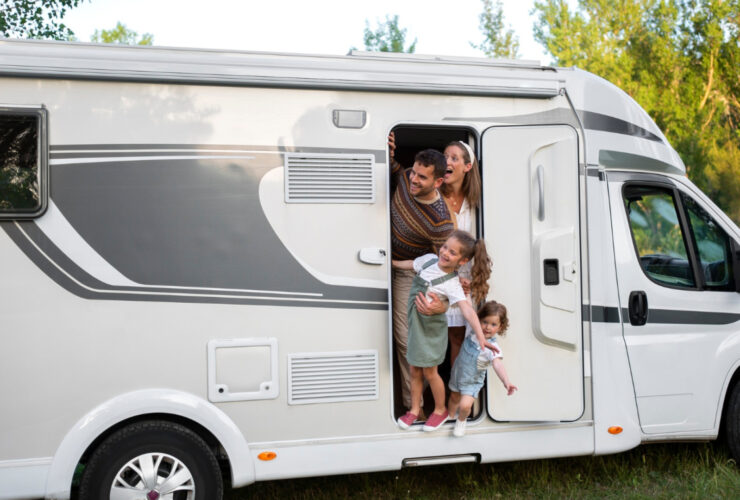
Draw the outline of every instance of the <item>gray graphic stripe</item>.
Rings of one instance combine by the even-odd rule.
[[[543,112],[512,116],[464,117],[447,117],[443,120],[454,121],[473,121],[499,123],[529,125],[552,124],[568,124],[578,127],[578,122],[572,112],[566,108],[558,108]],[[585,129],[608,132],[637,137],[662,143],[662,139],[657,135],[631,122],[607,115],[583,110],[577,111]]]
[[[583,305],[582,309],[584,321],[590,318],[591,322],[602,323],[620,323],[619,309],[615,307],[593,306]]]
[[[675,324],[710,325],[722,325],[731,324],[740,321],[740,314],[730,313],[699,311],[677,310],[649,309],[647,324]],[[629,310],[623,307],[622,314],[627,324],[629,321]]]
[[[366,154],[375,155],[375,162],[386,163],[386,150],[315,147],[293,147],[254,145],[173,144],[82,144],[78,145],[50,145],[50,157],[54,159],[126,156],[132,156],[131,152],[138,152],[141,156],[170,155],[174,153],[187,151],[192,153],[213,156],[217,153],[227,155],[235,153],[319,153],[342,154]]]
[[[222,289],[214,290],[180,287],[175,290],[171,287],[143,286],[134,287],[130,286],[115,286],[102,282],[83,270],[52,242],[34,222],[19,223],[22,233],[54,263],[82,285],[97,291],[111,291],[141,293],[143,291],[154,293],[202,295],[214,295],[243,296],[248,294],[255,295],[281,296],[296,299],[304,297],[321,297],[320,292],[315,294],[295,292],[278,292],[267,290],[236,290]]]
[[[625,135],[633,136],[661,143],[663,142],[660,137],[644,128],[628,121],[607,115],[583,110],[579,110],[578,113],[583,123],[584,128],[592,130],[610,132]]]
[[[153,287],[140,288],[120,287],[111,287],[98,281],[88,275],[85,279],[89,283],[97,283],[100,287],[99,291],[82,285],[68,270],[72,270],[77,276],[87,275],[68,259],[64,258],[66,265],[71,265],[71,269],[65,269],[57,262],[53,262],[45,252],[49,251],[54,252],[55,246],[48,239],[43,248],[35,246],[23,231],[33,233],[33,223],[29,222],[18,223],[23,226],[22,230],[12,222],[2,222],[0,225],[13,241],[29,258],[38,267],[56,283],[69,292],[82,298],[93,300],[114,300],[193,303],[264,305],[271,305],[283,307],[308,307],[375,310],[388,310],[388,302],[359,302],[330,300],[271,297],[260,297],[253,295],[221,293],[208,295],[196,290],[184,290],[174,293],[170,290]],[[63,255],[57,248],[56,255]],[[43,234],[36,228],[37,234]]]
[[[731,313],[679,310],[650,309],[648,312],[648,324],[679,324],[702,325],[721,325],[730,324],[740,321],[740,314]],[[620,312],[617,307],[597,306],[589,306],[584,304],[582,309],[584,322],[590,318],[593,323],[620,323]],[[621,317],[625,323],[629,324],[629,312],[627,308],[621,309]]]
[[[82,238],[109,264],[128,279],[146,286],[172,288],[291,291],[299,293],[322,294],[326,300],[387,303],[387,289],[328,285],[311,276],[281,242],[267,220],[259,200],[259,183],[263,175],[275,167],[275,155],[255,155],[255,159],[151,160],[66,165],[52,170],[52,198],[65,217]]]

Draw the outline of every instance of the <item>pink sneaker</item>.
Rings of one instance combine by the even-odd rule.
[[[426,432],[430,432],[435,430],[439,428],[448,419],[449,415],[446,410],[441,416],[435,413],[432,413],[427,420],[422,429]]]
[[[397,422],[400,427],[405,430],[410,428],[413,423],[417,420],[417,416],[409,411],[407,411],[406,414],[399,418]]]

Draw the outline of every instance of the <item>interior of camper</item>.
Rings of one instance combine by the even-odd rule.
[[[478,137],[474,130],[460,127],[423,126],[417,125],[398,125],[392,131],[395,136],[395,159],[404,169],[413,166],[415,156],[419,151],[431,148],[443,152],[448,144],[454,141],[462,141],[468,144],[478,157]],[[392,341],[393,348],[394,416],[397,418],[406,412],[402,397],[402,379],[399,368],[395,342]],[[449,394],[448,383],[452,366],[450,362],[450,347],[449,342],[444,362],[439,366],[438,371],[444,382],[448,398]],[[423,411],[424,415],[430,415],[434,408],[434,401],[429,387],[425,384],[423,400],[424,404]],[[473,420],[479,418],[484,407],[482,399],[486,393],[485,389],[480,391],[478,399],[469,418]],[[482,212],[479,207],[475,214],[475,221],[476,237],[481,237],[482,219]]]

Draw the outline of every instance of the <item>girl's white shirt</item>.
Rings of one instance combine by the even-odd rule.
[[[442,300],[447,299],[451,305],[466,299],[465,295],[458,277],[455,277],[437,285],[431,286],[427,289],[427,299],[430,292],[435,294]],[[438,258],[436,254],[427,254],[417,258],[413,262],[413,270],[418,273],[420,277],[429,282],[439,277],[445,276],[448,272],[441,270],[436,262],[425,269],[421,268],[430,260]]]
[[[475,219],[473,211],[470,208],[467,198],[464,198],[459,213],[456,213],[456,219],[457,229],[466,231],[475,236]],[[458,306],[451,305],[446,312],[448,327],[458,327],[467,325]],[[472,277],[472,261],[469,261],[458,269],[458,277],[470,280]]]

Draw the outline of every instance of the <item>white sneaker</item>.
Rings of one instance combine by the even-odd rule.
[[[453,431],[453,436],[458,437],[463,437],[465,433],[466,425],[466,420],[456,420],[455,425]]]

